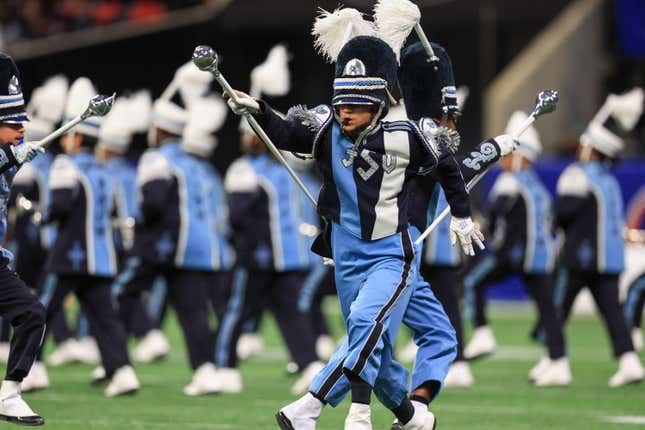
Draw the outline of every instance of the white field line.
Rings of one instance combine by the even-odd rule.
[[[149,421],[127,420],[102,419],[96,420],[55,419],[48,419],[47,424],[55,424],[78,425],[86,428],[92,426],[108,426],[112,427],[116,425],[126,428],[135,428],[139,427],[148,429],[156,427],[171,428],[211,429],[222,430],[230,430],[247,429],[246,425],[227,424],[206,422],[161,422]],[[258,429],[267,429],[275,430],[274,426],[266,427],[254,427]]]
[[[605,422],[619,424],[645,425],[645,416],[603,416],[599,418]]]

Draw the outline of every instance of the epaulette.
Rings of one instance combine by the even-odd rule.
[[[49,187],[52,189],[71,188],[75,188],[79,180],[79,173],[77,168],[72,159],[68,155],[60,154],[54,160],[51,167],[49,182]]]
[[[224,180],[224,188],[227,193],[251,193],[257,190],[259,183],[256,172],[247,157],[241,157],[233,162],[227,170]]]
[[[172,167],[164,155],[162,155],[156,148],[151,150],[147,150],[140,158],[137,170],[137,180],[138,184],[142,185],[155,180],[169,180],[172,176]]]
[[[298,105],[290,108],[286,117],[287,120],[295,120],[306,126],[311,131],[315,133],[314,137],[312,154],[311,155],[315,157],[317,145],[326,130],[333,120],[333,111],[328,105],[320,105],[310,109],[303,105]]]
[[[589,182],[586,174],[579,164],[575,163],[565,169],[559,178],[556,186],[557,194],[562,196],[583,197],[587,195],[589,191]]]

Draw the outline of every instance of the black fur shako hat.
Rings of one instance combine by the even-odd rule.
[[[450,58],[443,47],[435,43],[431,43],[434,53],[439,58],[438,71],[434,71],[434,64],[428,61],[428,56],[421,43],[417,42],[405,48],[401,55],[401,64],[399,70],[399,83],[404,100],[407,114],[410,119],[417,120],[423,117],[440,118],[445,114],[455,118],[461,115],[457,103],[455,82]]]
[[[388,44],[378,38],[370,36],[356,36],[344,45],[340,52],[336,63],[333,98],[332,102],[334,106],[344,104],[361,104],[378,105],[383,104],[384,113],[389,106],[390,98],[390,91],[396,82],[397,61],[394,53]]]
[[[20,78],[18,69],[15,63],[11,57],[4,53],[0,52],[0,123],[12,123],[17,124],[29,121],[25,108],[25,102],[22,92]]]

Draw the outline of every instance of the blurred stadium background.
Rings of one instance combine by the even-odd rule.
[[[311,25],[318,7],[333,10],[337,1],[275,0],[1,0],[0,5],[0,49],[12,55],[20,67],[27,94],[49,76],[62,72],[71,79],[89,75],[102,93],[122,93],[147,87],[157,97],[198,44],[211,44],[223,57],[222,69],[234,88],[248,88],[250,68],[261,62],[272,45],[285,41],[291,54],[292,90],[289,95],[271,102],[282,110],[295,103],[318,104],[330,99],[332,68],[312,49]],[[543,0],[535,2],[504,0],[417,0],[423,15],[422,24],[432,40],[444,44],[451,56],[458,85],[467,85],[471,92],[460,127],[465,145],[474,145],[482,137],[501,133],[511,112],[517,108],[529,109],[538,89],[557,88],[562,99],[557,113],[537,123],[547,155],[538,165],[539,174],[553,192],[559,172],[571,161],[578,137],[609,92],[618,93],[645,84],[645,3],[641,0]],[[611,368],[607,343],[595,316],[581,316],[568,328],[575,381],[571,390],[537,391],[525,383],[525,370],[540,354],[527,338],[534,312],[525,304],[513,302],[495,307],[492,319],[503,349],[496,359],[474,365],[478,386],[470,392],[448,392],[436,403],[442,428],[523,429],[629,428],[626,424],[605,422],[615,417],[645,414],[645,393],[642,386],[609,392],[604,387]],[[243,373],[256,378],[258,386],[237,397],[182,399],[178,386],[189,377],[182,355],[173,357],[165,364],[145,366],[140,373],[144,386],[152,386],[137,397],[107,401],[88,389],[79,389],[78,381],[85,381],[90,368],[82,366],[51,370],[54,389],[31,397],[53,428],[181,428],[212,429],[274,428],[272,411],[289,399],[284,366],[286,359],[277,340],[271,340],[268,353],[244,365]],[[645,182],[645,121],[642,117],[637,127],[626,136],[625,158],[614,167],[627,205],[633,204],[637,191]],[[219,134],[220,143],[212,161],[222,172],[239,155],[237,123],[231,116]],[[522,288],[510,282],[490,291],[493,298],[523,300]],[[339,428],[344,411],[324,415],[320,429]],[[346,0],[343,4],[369,13],[374,3],[370,0]],[[375,414],[375,427],[385,428],[390,416],[381,408]],[[146,148],[143,137],[130,148],[134,159]],[[482,201],[493,179],[493,174],[476,192]],[[182,351],[173,321],[169,321],[176,350]],[[278,338],[270,323],[263,329],[270,339]],[[331,301],[327,307],[332,316],[338,312]],[[632,263],[645,265],[641,253]],[[334,334],[341,336],[340,324]]]

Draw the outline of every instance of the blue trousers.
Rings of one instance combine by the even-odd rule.
[[[441,385],[456,354],[457,343],[455,333],[443,308],[426,282],[420,277],[418,270],[420,263],[418,258],[413,261],[415,267],[411,272],[415,277],[408,281],[414,289],[408,302],[401,300],[391,311],[389,325],[385,338],[388,342],[388,348],[382,350],[381,366],[378,370],[377,377],[373,384],[374,393],[385,406],[391,409],[400,405],[408,392],[408,371],[392,357],[393,346],[401,321],[413,330],[415,341],[419,347],[412,377],[412,389],[416,388],[429,381],[435,381]],[[350,389],[350,382],[342,373],[349,354],[350,339],[345,338],[326,366],[316,377],[310,387],[310,392],[334,407],[339,404]],[[342,263],[335,254],[336,271]],[[340,299],[342,295],[337,276],[337,285]],[[411,230],[412,237],[417,237],[418,231]]]

